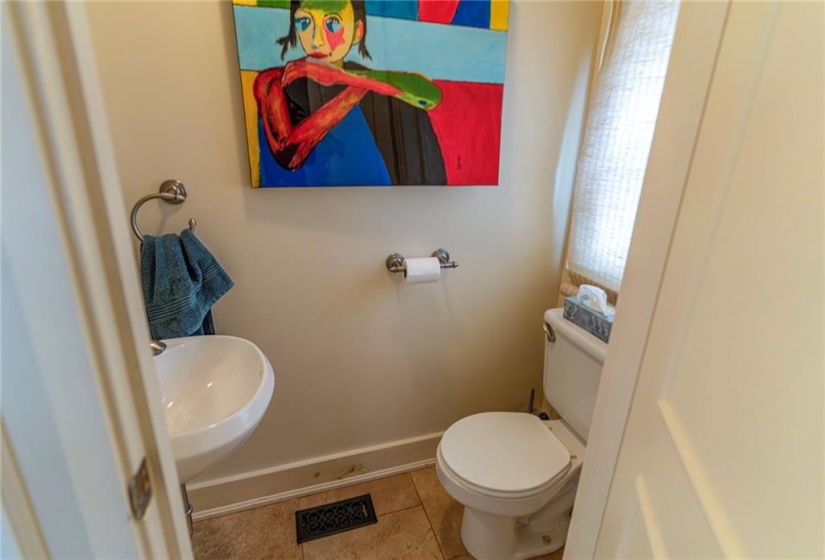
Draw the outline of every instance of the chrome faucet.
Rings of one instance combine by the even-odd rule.
[[[160,355],[162,353],[166,350],[167,344],[161,341],[152,339],[150,342],[150,346],[152,350],[154,356]]]

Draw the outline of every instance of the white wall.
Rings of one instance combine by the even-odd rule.
[[[198,234],[235,280],[236,287],[215,306],[217,331],[251,339],[270,357],[276,372],[275,397],[259,429],[235,455],[202,477],[206,479],[245,472],[330,453],[444,430],[460,416],[489,409],[517,409],[526,403],[530,387],[540,388],[542,360],[541,313],[555,301],[591,51],[598,31],[601,4],[596,2],[513,2],[510,8],[500,187],[426,188],[250,189],[231,3],[90,3],[88,9],[126,203],[156,190],[162,180],[175,177],[186,183],[190,197],[183,206],[146,204],[139,223],[148,234],[181,230],[191,216],[199,219]],[[442,246],[462,265],[436,284],[407,287],[384,269],[384,258],[395,250],[409,256],[424,256]]]

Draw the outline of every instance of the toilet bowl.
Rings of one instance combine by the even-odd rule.
[[[523,413],[493,412],[473,415],[462,419],[445,432],[437,451],[436,471],[443,488],[458,502],[464,506],[461,534],[465,547],[478,560],[524,559],[553,552],[564,544],[585,447],[561,421],[543,421],[532,415]]]
[[[562,419],[543,421],[531,414],[511,412],[485,412],[460,419],[445,432],[438,447],[436,459],[436,475],[448,494],[464,507],[461,531],[462,540],[468,552],[478,560],[521,560],[553,552],[564,546],[584,455],[586,442],[607,347],[605,343],[564,319],[561,308],[545,312],[545,331],[548,337],[545,346],[544,385],[545,394]]]

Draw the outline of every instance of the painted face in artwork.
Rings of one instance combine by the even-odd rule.
[[[302,46],[307,55],[325,62],[341,66],[343,60],[353,45],[361,41],[364,33],[364,26],[363,22],[355,20],[353,7],[350,0],[305,0],[295,13],[294,20],[295,28]]]

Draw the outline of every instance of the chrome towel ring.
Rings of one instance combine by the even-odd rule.
[[[134,206],[131,212],[131,224],[133,232],[139,241],[143,242],[144,236],[138,227],[137,222],[137,214],[141,206],[146,202],[153,199],[161,199],[171,204],[181,204],[187,199],[187,193],[184,184],[177,180],[170,179],[163,182],[159,188],[157,193],[150,194],[140,198]],[[194,232],[195,227],[197,223],[195,219],[189,219],[189,229]]]

